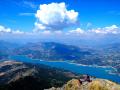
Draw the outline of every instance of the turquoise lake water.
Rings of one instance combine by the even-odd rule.
[[[107,71],[115,70],[114,69],[110,67],[106,67],[102,68],[104,67],[89,66],[85,66],[71,63],[67,62],[58,62],[60,61],[56,62],[58,61],[55,62],[42,60],[31,59],[31,58],[24,56],[12,56],[9,58],[17,61],[20,61],[29,63],[40,64],[48,65],[49,66],[63,69],[71,71],[76,73],[83,74],[88,74],[92,76],[94,76],[98,78],[108,79],[114,81],[118,83],[120,83],[120,76],[116,74],[111,74]]]

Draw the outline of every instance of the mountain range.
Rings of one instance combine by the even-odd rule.
[[[65,61],[70,62],[87,65],[107,66],[111,66],[115,68],[117,72],[111,72],[113,73],[120,74],[120,58],[119,43],[116,43],[102,46],[102,48],[100,47],[95,48],[69,45],[60,43],[50,42],[41,42],[33,43],[21,44],[21,45],[3,41],[0,41],[0,90],[50,90],[119,90],[120,86],[117,84],[107,80],[101,79],[96,79],[94,78],[92,82],[88,83],[88,82],[83,83],[83,84],[76,87],[75,82],[77,85],[79,84],[78,79],[83,78],[83,76],[81,75],[76,74],[70,71],[68,71],[56,68],[52,68],[52,67],[40,64],[25,63],[12,60],[9,59],[9,56],[20,55],[25,55],[31,58],[36,59],[51,61]]]
[[[5,59],[11,55],[25,55],[29,57],[34,59],[38,59],[50,61],[65,61],[72,62],[80,64],[89,65],[106,66],[110,66],[115,68],[117,70],[111,73],[115,73],[120,74],[120,50],[119,52],[120,44],[118,43],[114,43],[107,45],[106,45],[99,47],[94,47],[96,48],[90,47],[76,46],[59,43],[51,42],[45,42],[29,43],[21,45],[17,44],[10,43],[1,41],[0,51],[1,59]]]

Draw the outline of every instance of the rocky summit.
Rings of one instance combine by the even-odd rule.
[[[96,79],[90,82],[83,82],[82,84],[78,81],[80,80],[74,79],[73,79],[69,81],[64,85],[62,86],[64,87],[57,88],[53,87],[49,89],[43,89],[46,90],[120,90],[120,85],[117,84],[111,81],[103,79]]]

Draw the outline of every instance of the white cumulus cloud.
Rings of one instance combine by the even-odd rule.
[[[120,28],[116,25],[111,25],[113,26],[103,27],[105,28],[100,28],[89,30],[89,32],[91,32],[99,34],[120,34]]]
[[[62,29],[72,26],[70,25],[74,25],[77,24],[78,18],[78,12],[76,12],[73,10],[67,10],[67,8],[64,2],[60,3],[56,3],[44,4],[40,5],[39,10],[37,10],[37,13],[35,15],[37,19],[37,21],[35,23],[35,30],[54,30],[52,31],[57,30],[64,30]]]
[[[69,30],[68,32],[65,32],[70,35],[95,35],[95,34],[99,35],[97,34],[101,35],[105,35],[112,34],[117,35],[115,34],[120,34],[120,27],[119,27],[116,25],[110,25],[112,26],[107,26],[102,28],[92,29],[88,30],[84,30],[80,28],[77,28],[73,30]]]
[[[0,32],[3,33],[10,33],[11,31],[11,29],[9,28],[5,28],[4,26],[0,25]]]
[[[71,30],[67,33],[76,34],[82,34],[86,32],[80,28],[75,29],[77,30]]]
[[[11,28],[7,28],[1,25],[0,26],[0,34],[10,33],[11,34],[23,34],[25,33],[19,30],[12,30]]]

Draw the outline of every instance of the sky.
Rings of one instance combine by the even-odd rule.
[[[102,36],[98,38],[103,38],[103,34],[104,35],[111,36],[119,36],[120,34],[120,5],[119,7],[120,0],[0,0],[0,35],[2,36],[8,34],[20,34],[29,33],[30,35],[34,33],[37,36],[36,34],[39,33],[38,37],[43,37],[41,38],[48,36],[48,34],[54,33],[55,34],[51,37],[57,37],[60,35],[67,37],[67,35],[71,35],[69,37],[75,38],[73,37],[75,37],[80,39],[84,37],[90,38],[89,37],[89,36],[93,36],[91,37],[98,35],[98,36]],[[48,37],[49,38],[52,36]]]
[[[31,31],[34,27],[34,22],[36,21],[35,14],[39,8],[39,5],[44,4],[48,4],[54,2],[60,3],[61,2],[65,2],[65,3],[67,6],[68,10],[72,9],[79,13],[79,15],[78,19],[80,23],[80,27],[86,29],[87,24],[92,24],[90,25],[94,28],[98,27],[102,27],[109,26],[114,24],[116,25],[120,25],[120,5],[119,7],[120,0],[0,0],[0,25],[1,25],[15,29],[19,29],[25,31]]]

